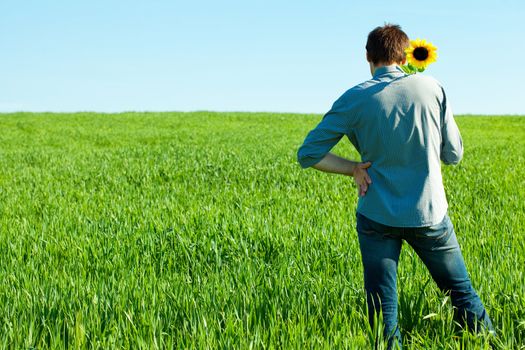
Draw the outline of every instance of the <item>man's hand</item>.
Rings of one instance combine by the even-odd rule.
[[[358,163],[355,167],[352,175],[357,186],[358,190],[358,195],[362,197],[367,193],[368,187],[372,182],[370,178],[366,169],[371,166],[371,162],[366,162],[364,163]]]
[[[337,156],[329,152],[322,160],[313,166],[315,169],[326,172],[341,174],[353,177],[357,185],[359,196],[364,196],[368,189],[368,187],[372,182],[366,169],[370,167],[372,163],[368,162],[360,163],[348,160]]]

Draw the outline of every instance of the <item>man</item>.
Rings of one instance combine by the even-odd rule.
[[[492,332],[492,324],[480,299],[472,287],[454,231],[453,226],[447,214],[447,204],[441,174],[441,161],[446,164],[458,164],[463,154],[462,140],[443,88],[435,79],[419,74],[407,75],[398,67],[406,62],[405,50],[409,45],[408,36],[396,25],[385,25],[370,32],[366,46],[367,58],[373,78],[350,89],[339,98],[315,129],[310,132],[298,152],[298,160],[303,168],[312,167],[322,171],[352,176],[358,186],[357,229],[364,270],[364,276],[370,324],[381,311],[390,348],[396,338],[401,346],[401,338],[397,320],[397,266],[403,239],[409,243],[427,267],[439,288],[450,295],[457,319],[473,330],[485,327]],[[353,162],[328,152],[345,134],[360,153],[363,162]]]

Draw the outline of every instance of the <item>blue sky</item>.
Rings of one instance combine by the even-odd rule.
[[[0,112],[19,111],[92,111],[113,112],[135,110],[168,111],[214,110],[219,111],[258,111],[322,113],[328,110],[334,100],[347,89],[370,77],[364,49],[367,33],[378,25],[389,22],[400,24],[411,38],[422,37],[438,46],[439,59],[424,74],[432,75],[444,85],[456,113],[508,114],[525,114],[525,75],[521,61],[525,56],[525,30],[522,23],[525,13],[525,2],[521,0],[477,1],[369,1],[228,1],[107,1],[1,0],[0,5]]]

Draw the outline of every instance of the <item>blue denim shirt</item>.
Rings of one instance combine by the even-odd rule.
[[[316,128],[309,133],[298,151],[298,160],[303,168],[316,165],[345,134],[360,154],[362,161],[369,161],[373,164],[368,170],[372,182],[365,196],[359,198],[357,211],[368,218],[385,225],[400,227],[420,227],[433,225],[443,221],[448,206],[443,185],[441,171],[441,160],[446,164],[456,164],[461,160],[463,153],[462,139],[443,88],[434,78],[420,74],[406,75],[397,65],[378,67],[372,79],[351,88],[338,99]]]

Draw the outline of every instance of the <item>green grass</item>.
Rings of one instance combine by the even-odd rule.
[[[313,349],[370,348],[374,336],[366,321],[362,269],[355,228],[356,191],[350,178],[301,169],[296,162],[296,151],[306,134],[321,118],[317,115],[197,112],[193,113],[53,114],[2,114],[0,118],[0,348],[222,348],[309,348]],[[525,117],[458,116],[457,120],[465,142],[465,156],[460,166],[443,168],[451,215],[472,281],[488,310],[498,331],[497,348],[525,349]],[[405,244],[399,269],[400,319],[406,349],[476,349],[488,346],[487,338],[453,330],[451,303],[440,293],[411,249]],[[352,158],[358,157],[346,139],[333,151]]]

